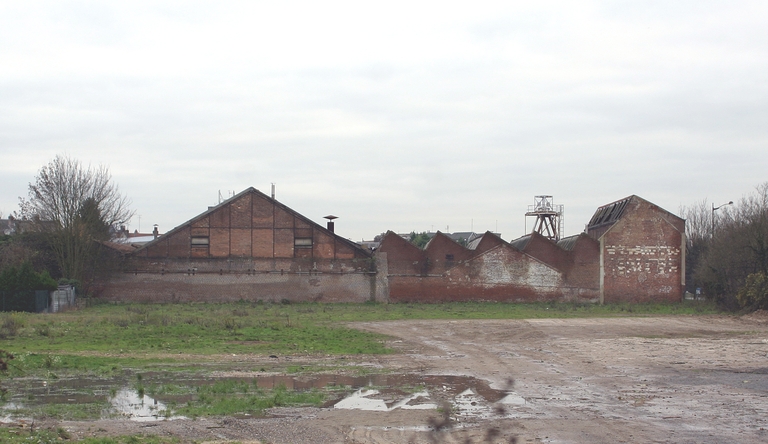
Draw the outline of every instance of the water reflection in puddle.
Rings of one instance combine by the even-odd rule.
[[[371,411],[391,411],[397,409],[438,409],[438,402],[446,402],[450,403],[456,416],[461,417],[477,417],[488,418],[505,411],[494,408],[497,403],[506,406],[522,406],[526,404],[525,399],[513,391],[504,391],[491,389],[485,382],[473,378],[465,377],[427,376],[419,379],[426,388],[409,395],[396,390],[395,386],[390,386],[386,393],[376,389],[369,389],[361,388],[332,406],[337,409],[351,409]],[[412,375],[397,375],[390,378],[417,378]]]
[[[403,409],[436,409],[437,405],[433,403],[426,403],[418,402],[418,400],[424,400],[429,399],[429,395],[427,391],[421,391],[405,397],[395,402],[392,406],[388,406],[384,399],[370,398],[380,394],[379,390],[368,390],[360,389],[348,397],[336,403],[333,408],[342,409],[351,409],[371,411],[389,411],[400,408]],[[415,401],[417,403],[410,404]]]
[[[150,421],[163,420],[184,419],[184,417],[178,416],[170,416],[171,412],[167,409],[166,405],[148,396],[140,396],[136,391],[128,389],[121,389],[109,400],[116,413],[135,421]]]
[[[330,375],[293,376],[277,375],[213,378],[187,374],[147,372],[140,379],[142,386],[159,388],[173,386],[178,394],[159,394],[162,390],[144,396],[129,382],[138,378],[129,372],[121,377],[102,379],[62,379],[47,381],[39,379],[26,379],[8,380],[6,385],[12,398],[9,403],[0,407],[0,416],[46,404],[73,404],[96,403],[105,405],[107,417],[116,414],[137,421],[153,421],[182,418],[172,415],[172,405],[195,401],[196,388],[222,381],[240,381],[268,390],[279,387],[299,391],[318,389],[326,391],[331,399],[324,407],[385,412],[401,409],[424,410],[437,408],[444,403],[449,403],[457,416],[473,417],[493,415],[494,407],[500,404],[508,407],[525,405],[526,401],[513,391],[492,389],[486,381],[466,376],[401,374],[378,374],[362,376]]]

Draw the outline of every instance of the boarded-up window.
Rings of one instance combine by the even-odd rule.
[[[313,239],[311,238],[295,238],[294,243],[295,248],[311,248],[313,244]]]
[[[208,247],[209,245],[209,237],[207,236],[195,236],[191,237],[191,246],[194,247]]]

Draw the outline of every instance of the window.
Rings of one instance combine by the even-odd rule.
[[[294,244],[295,248],[311,248],[313,244],[313,239],[311,238],[295,238]]]
[[[454,254],[446,254],[445,258],[447,262],[448,261],[453,261],[454,259]]]
[[[194,247],[208,247],[209,245],[209,237],[207,236],[195,236],[191,237],[191,246]]]

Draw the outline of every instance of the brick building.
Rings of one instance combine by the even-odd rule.
[[[389,297],[391,301],[417,301],[478,300],[513,301],[558,300],[603,302],[680,301],[683,296],[685,269],[685,221],[636,195],[598,208],[584,233],[554,241],[534,232],[508,243],[488,232],[464,247],[438,232],[422,251],[393,233],[388,233],[383,239],[378,254],[385,258],[388,269]]]
[[[534,233],[509,244],[489,231],[465,248],[439,232],[422,251],[394,233],[388,232],[382,241],[378,254],[386,259],[388,269],[389,299],[394,302],[405,301],[419,301],[432,302],[464,300],[507,301],[576,300],[597,301],[599,288],[596,279],[590,280],[584,276],[596,276],[598,269],[598,243],[587,236],[578,236],[564,247]]]
[[[331,229],[321,226],[254,188],[249,188],[126,255],[121,273],[100,284],[99,296],[106,299],[157,301],[303,300],[362,302],[377,298],[377,279],[371,254],[353,242],[336,235]]]
[[[100,297],[116,300],[161,301],[196,301],[279,300],[338,302],[391,301],[526,301],[549,300],[600,302],[681,301],[683,294],[685,270],[685,221],[635,195],[597,208],[584,233],[554,241],[535,232],[509,242],[490,232],[469,241],[466,246],[438,231],[422,250],[391,231],[384,236],[375,254],[334,233],[330,224],[325,228],[251,187],[124,256],[123,271],[100,283]]]
[[[598,208],[586,228],[586,234],[600,242],[600,262],[599,281],[601,302],[629,301],[633,302],[654,301],[679,301],[683,299],[685,282],[685,220],[637,196],[633,195]]]

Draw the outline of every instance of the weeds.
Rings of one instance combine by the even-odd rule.
[[[11,338],[15,337],[18,333],[20,329],[24,327],[24,323],[19,314],[15,313],[11,313],[9,314],[4,314],[0,315],[0,339],[4,339]]]
[[[72,439],[72,435],[63,428],[49,429],[27,429],[0,427],[0,442],[7,444],[26,444],[30,443],[41,444],[57,444],[63,441],[68,441]],[[83,438],[77,441],[80,444],[179,444],[181,441],[177,438],[148,435],[126,435],[128,436],[106,437],[101,437],[97,438],[91,437]]]

